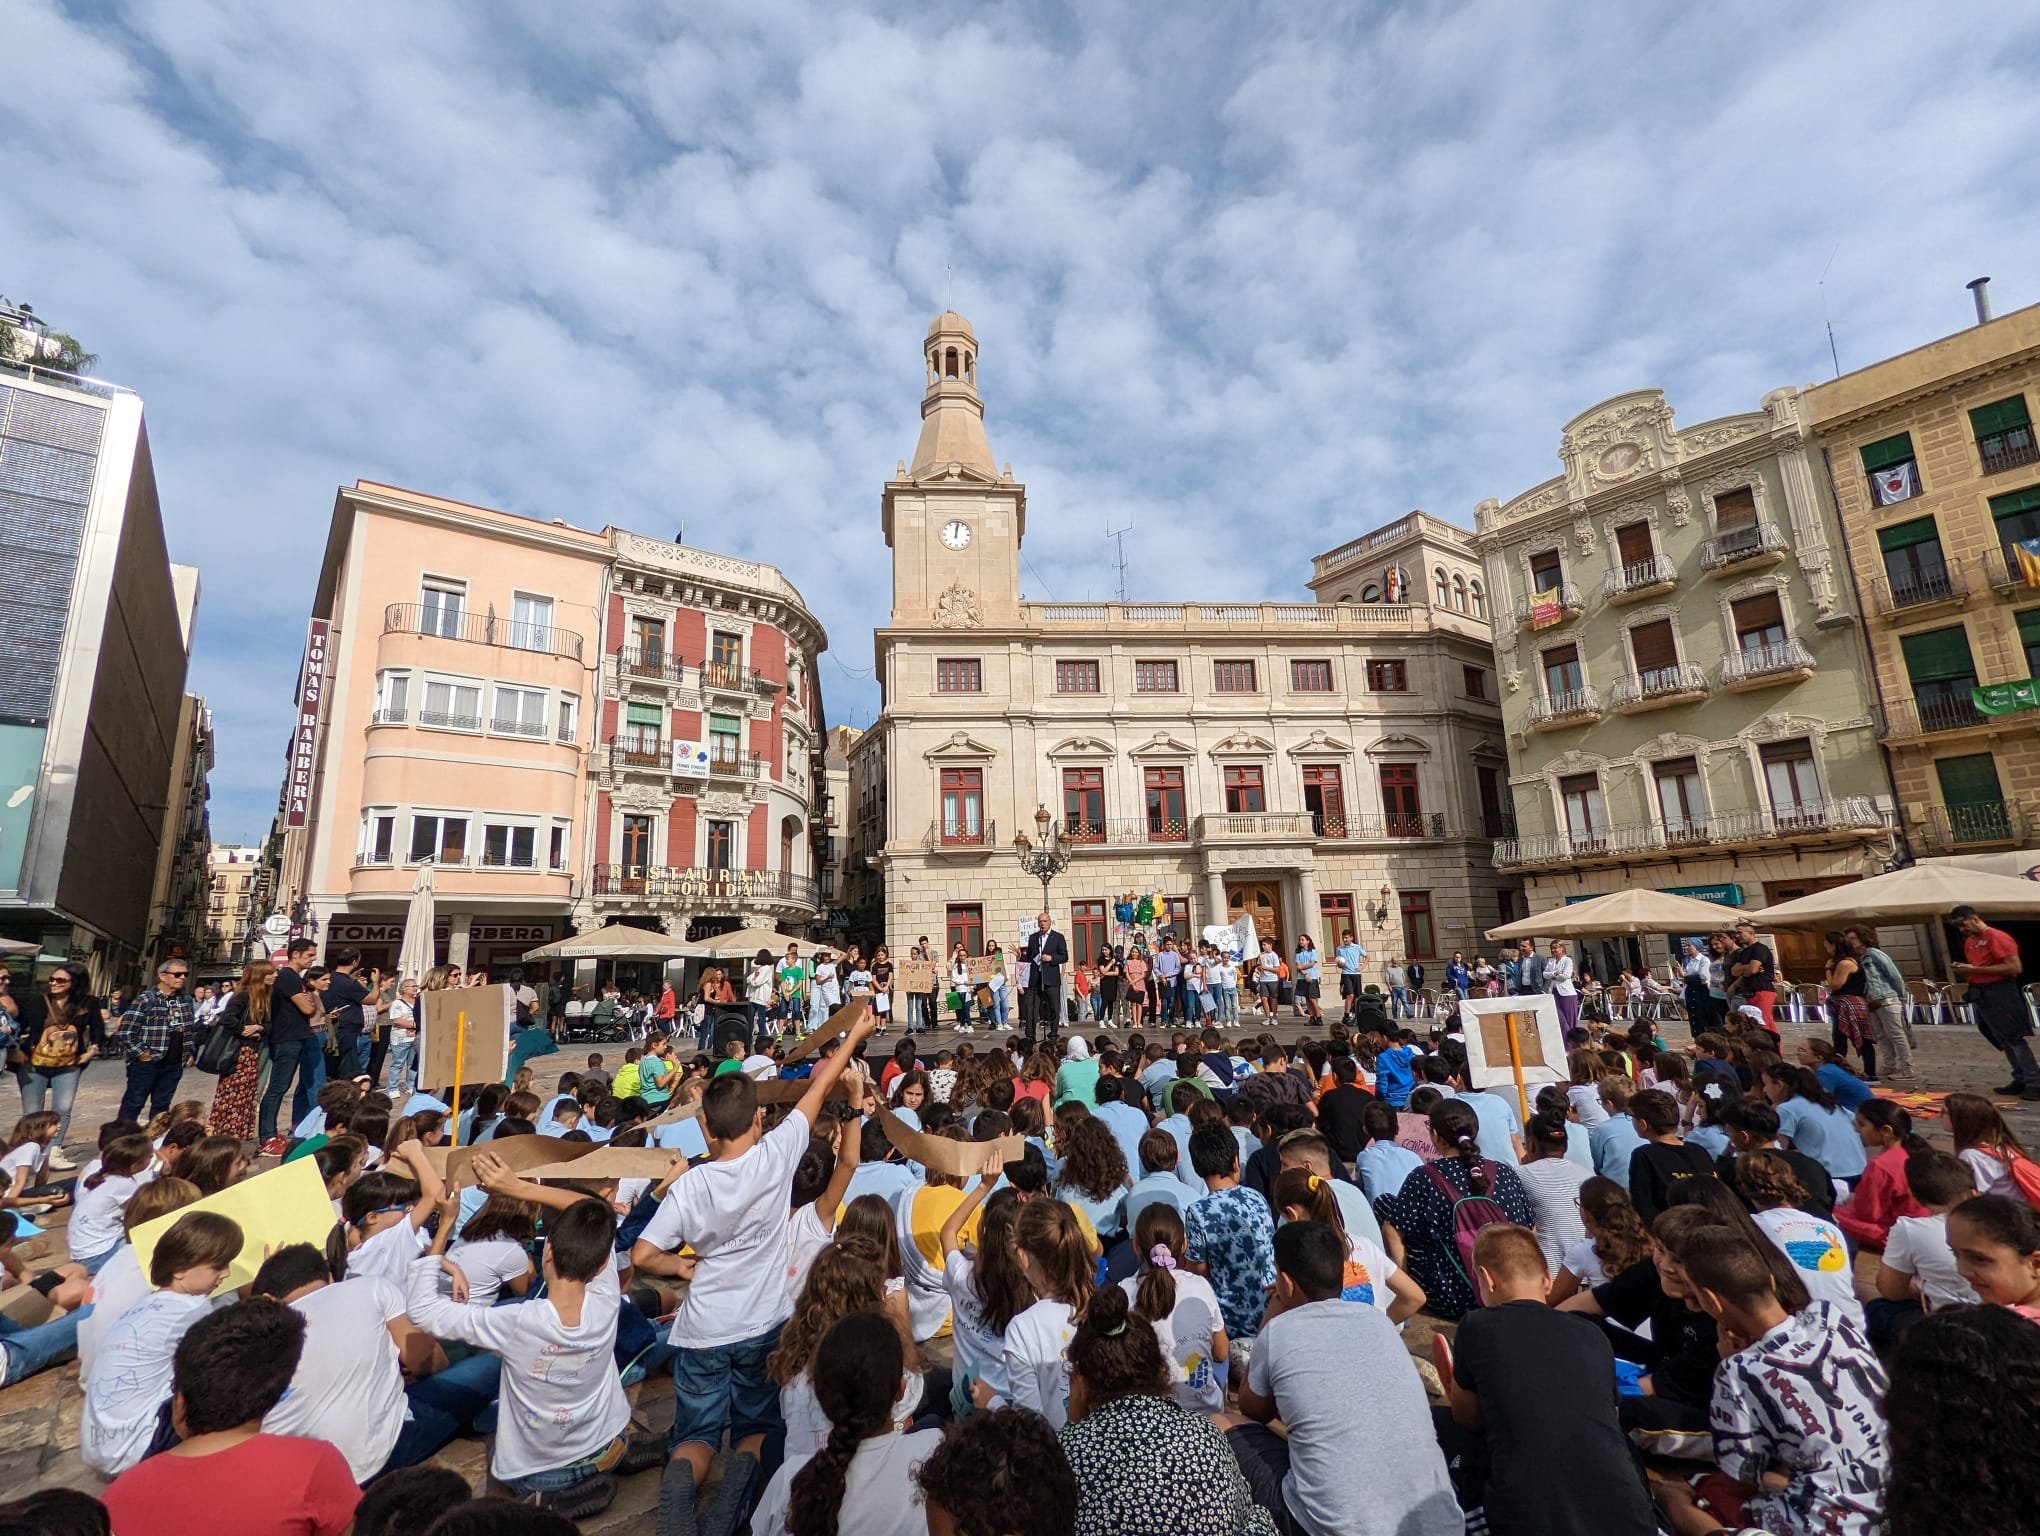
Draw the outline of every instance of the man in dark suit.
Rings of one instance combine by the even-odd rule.
[[[1029,965],[1028,994],[1033,1001],[1027,1024],[1029,1043],[1034,1043],[1037,1028],[1045,1024],[1047,1039],[1054,1040],[1064,1019],[1062,974],[1069,957],[1066,938],[1053,928],[1051,915],[1045,911],[1038,914],[1038,931],[1028,936],[1022,957]]]

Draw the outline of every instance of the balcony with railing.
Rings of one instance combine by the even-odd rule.
[[[1999,800],[1959,805],[1928,805],[1907,813],[1909,836],[1917,852],[1941,854],[1998,846],[2025,846],[2030,838],[2040,837],[2040,801],[2024,803]]]
[[[371,726],[400,725],[407,723],[409,716],[409,710],[405,706],[377,707],[372,712],[370,722]]]
[[[1497,840],[1494,857],[1498,869],[1570,864],[1615,863],[1712,847],[1716,848],[1866,837],[1890,829],[1889,817],[1867,796],[1730,809],[1666,823],[1627,823],[1592,829],[1584,833],[1546,833]]]
[[[679,904],[712,907],[763,902],[811,911],[820,908],[818,884],[813,877],[783,870],[752,870],[612,863],[593,866],[588,891],[598,901],[648,905]]]
[[[1199,815],[1195,820],[1196,835],[1200,841],[1307,841],[1314,836],[1311,818],[1308,812],[1228,812]]]
[[[1532,697],[1527,705],[1526,720],[1532,730],[1549,731],[1586,725],[1600,718],[1603,711],[1593,687],[1584,685],[1577,689]]]
[[[710,661],[703,664],[700,670],[702,686],[714,691],[769,697],[778,691],[779,685],[765,680],[757,668],[747,668],[735,663]]]
[[[2019,594],[2031,592],[2036,584],[2029,582],[2017,554],[2010,543],[2002,541],[1988,549],[1985,558],[1986,578],[1992,590]]]
[[[1158,816],[1152,819],[1132,818],[1064,822],[1061,828],[1063,839],[1080,851],[1086,848],[1121,848],[1153,843],[1182,843],[1189,839],[1189,826],[1181,819]]]
[[[1981,469],[1986,476],[2040,462],[2040,441],[2036,441],[2034,430],[2029,423],[1978,438],[1977,444]]]
[[[766,763],[758,753],[746,754],[712,751],[707,756],[707,772],[709,778],[756,780],[766,776]]]
[[[1944,563],[1928,569],[1916,570],[1896,576],[1888,573],[1872,581],[1873,607],[1880,616],[1903,614],[1909,617],[1918,612],[1948,605],[1959,605],[1967,599],[1969,587],[1960,559],[1947,559]]]
[[[583,636],[552,626],[507,620],[491,614],[477,615],[444,606],[399,603],[386,606],[383,633],[425,636],[495,646],[553,656],[579,662],[583,655]]]
[[[1610,690],[1610,704],[1619,714],[1630,715],[1703,700],[1709,691],[1706,673],[1695,665],[1678,665],[1669,667],[1647,669],[1618,678]]]
[[[499,717],[491,720],[489,728],[492,733],[517,736],[534,739],[546,739],[549,730],[542,719],[535,720]]]
[[[1564,581],[1554,586],[1531,593],[1518,595],[1515,602],[1515,620],[1518,627],[1535,626],[1540,617],[1546,621],[1543,627],[1577,618],[1584,610],[1584,603],[1578,588],[1572,582]]]
[[[613,656],[618,679],[636,678],[681,684],[687,681],[682,657],[665,653],[662,649],[634,646],[623,646]]]
[[[670,743],[660,736],[650,734],[613,736],[608,744],[609,765],[613,771],[634,770],[670,771],[671,762]]]
[[[1774,564],[1784,558],[1788,547],[1783,533],[1775,522],[1764,520],[1720,530],[1702,543],[1701,564],[1710,575],[1717,576],[1762,565]]]
[[[1960,689],[1888,698],[1881,708],[1877,734],[1882,740],[1900,740],[1994,725],[1994,718],[1977,709],[1967,686]]]
[[[1741,649],[1724,655],[1720,664],[1720,677],[1723,687],[1732,692],[1742,692],[1799,682],[1811,677],[1816,664],[1807,646],[1795,637],[1785,640]]]
[[[938,854],[965,856],[982,856],[998,849],[998,834],[995,820],[980,823],[946,822],[939,820],[932,823],[922,841],[923,848]]]
[[[434,729],[473,732],[480,732],[483,724],[480,714],[468,714],[463,712],[420,709],[416,717],[420,726]]]
[[[1603,597],[1612,604],[1620,605],[1673,590],[1678,582],[1677,568],[1665,555],[1654,555],[1647,559],[1618,566],[1606,573],[1603,583]]]
[[[1394,842],[1443,839],[1449,835],[1447,819],[1443,813],[1398,812],[1360,815],[1310,812],[1313,831],[1320,840],[1342,842],[1375,841]]]

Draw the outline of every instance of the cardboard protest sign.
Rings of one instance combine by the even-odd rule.
[[[758,1101],[763,1105],[794,1104],[804,1097],[810,1085],[806,1079],[775,1079],[758,1084]],[[852,1101],[855,1096],[847,1078],[839,1078],[830,1088],[826,1096],[826,1100]]]
[[[243,1246],[214,1295],[249,1284],[267,1254],[289,1244],[308,1243],[321,1250],[337,1221],[315,1158],[306,1157],[265,1171],[136,1228],[131,1237],[142,1273],[147,1276],[156,1246],[174,1224],[192,1211],[211,1211],[231,1218],[242,1228]]]
[[[1516,1065],[1520,1062],[1522,1082],[1525,1086],[1569,1082],[1563,1036],[1555,998],[1543,993],[1506,997],[1481,997],[1462,1000],[1459,1006],[1463,1023],[1468,1058],[1469,1086],[1475,1089],[1497,1088],[1514,1091],[1517,1083]],[[1509,1040],[1511,1014],[1515,1021],[1516,1053],[1512,1059]]]
[[[807,1058],[827,1042],[845,1036],[864,1018],[869,1006],[868,999],[859,998],[846,1003],[829,1016],[823,1025],[788,1049],[784,1058],[784,1063],[792,1063]]]
[[[515,1013],[514,994],[506,984],[476,988],[450,988],[421,993],[420,1085],[434,1088],[449,1087],[455,1083],[486,1083],[506,1080],[510,1032]],[[462,1017],[466,1023],[464,1047],[460,1042]]]
[[[450,1186],[476,1184],[470,1164],[478,1151],[495,1155],[514,1172],[522,1173],[531,1168],[572,1161],[597,1149],[597,1143],[536,1136],[512,1136],[504,1139],[457,1147],[438,1146],[427,1149],[427,1154],[436,1169]]]
[[[670,1171],[675,1157],[675,1150],[653,1146],[639,1148],[598,1145],[578,1157],[521,1170],[521,1177],[534,1180],[555,1179],[591,1180],[647,1177],[662,1178]]]
[[[895,987],[901,994],[924,995],[936,989],[937,963],[932,960],[905,959],[897,963],[895,971]]]
[[[1016,1161],[1024,1155],[1026,1137],[1020,1134],[1010,1134],[988,1142],[959,1141],[913,1129],[889,1108],[881,1104],[878,1114],[890,1143],[908,1159],[940,1174],[966,1178],[983,1172],[988,1158],[996,1155],[1001,1163]]]

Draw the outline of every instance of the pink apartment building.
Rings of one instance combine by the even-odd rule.
[[[309,926],[327,953],[354,946],[369,964],[394,965],[418,868],[434,866],[438,959],[501,972],[531,947],[619,919],[697,937],[750,922],[799,930],[817,915],[809,814],[822,725],[813,667],[826,637],[776,569],[612,529],[594,532],[362,481],[339,491],[316,593],[291,764],[285,786],[277,909]]]

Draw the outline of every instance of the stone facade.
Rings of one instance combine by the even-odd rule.
[[[1774,390],[1757,411],[1680,430],[1661,391],[1641,390],[1600,403],[1566,424],[1560,446],[1563,475],[1477,510],[1478,540],[1495,609],[1517,833],[1496,845],[1496,865],[1525,876],[1532,911],[1643,883],[1752,908],[1880,871],[1893,854],[1892,799],[1876,745],[1876,714],[1835,521],[1795,390]],[[1818,939],[1780,935],[1781,957],[1795,979],[1817,978]],[[1670,941],[1653,941],[1641,955],[1625,946],[1600,957],[1604,965],[1669,962]]]
[[[1976,708],[1972,687],[2016,682],[2040,674],[2040,585],[2024,579],[2014,545],[2040,535],[2040,453],[2032,423],[2040,408],[2040,305],[1998,318],[1806,391],[1807,425],[1821,435],[1855,586],[1861,591],[1881,708],[1880,721],[1907,843],[1916,857],[2040,847],[2040,712],[2031,706],[1996,715]]]
[[[1352,925],[1379,963],[1390,953],[1449,954],[1514,912],[1515,884],[1495,878],[1488,841],[1502,829],[1505,760],[1488,622],[1466,588],[1453,606],[1452,573],[1480,580],[1465,531],[1420,515],[1319,559],[1317,603],[1052,603],[1023,601],[1018,578],[1026,489],[995,464],[984,438],[974,333],[952,312],[930,326],[921,443],[883,490],[883,529],[893,553],[894,611],[875,639],[884,710],[852,751],[853,853],[882,865],[887,941],[1014,942],[1042,905],[1041,884],[1022,870],[1012,845],[1046,821],[1070,842],[1071,862],[1049,892],[1057,923],[1085,952],[1119,937],[1112,908],[1127,895],[1156,895],[1180,932],[1246,914],[1288,944],[1306,930],[1321,944]],[[1430,603],[1429,572],[1446,565],[1446,603]]]

